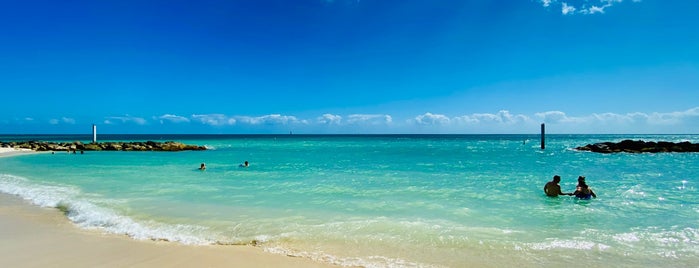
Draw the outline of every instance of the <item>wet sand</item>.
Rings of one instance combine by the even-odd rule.
[[[39,153],[29,149],[19,149],[3,147],[1,148],[0,149],[0,157],[5,157],[14,156],[22,154],[26,154]]]
[[[57,209],[36,207],[15,196],[0,193],[0,258],[0,267],[172,267],[335,267],[328,264],[315,262],[309,259],[272,254],[251,246],[193,246],[161,241],[138,241],[125,236],[101,233],[97,230],[84,230],[75,226]]]

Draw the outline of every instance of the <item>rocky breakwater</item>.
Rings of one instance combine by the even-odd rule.
[[[617,153],[621,152],[632,153],[650,153],[673,152],[699,152],[699,144],[696,144],[688,142],[682,142],[676,143],[659,141],[661,142],[647,142],[640,140],[635,141],[633,140],[624,140],[618,143],[608,142],[590,144],[576,148],[576,150],[585,151],[589,151],[599,153]]]
[[[0,147],[19,148],[30,149],[36,151],[175,151],[198,150],[206,150],[207,148],[203,146],[193,145],[189,145],[174,141],[160,142],[149,141],[143,142],[111,142],[91,143],[85,144],[79,141],[71,142],[62,142],[30,141],[25,141],[21,142],[0,142]]]

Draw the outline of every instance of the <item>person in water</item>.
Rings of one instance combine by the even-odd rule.
[[[571,193],[563,193],[559,184],[561,179],[559,175],[555,175],[552,181],[547,182],[545,186],[544,187],[544,191],[546,195],[552,197],[556,197],[560,195],[574,195]]]
[[[199,170],[206,170],[206,166],[205,163],[201,163]]]
[[[572,194],[576,196],[576,198],[583,199],[587,199],[596,198],[596,194],[589,187],[586,183],[585,180],[585,176],[579,176],[578,180],[578,184],[576,188],[576,191]]]
[[[249,163],[250,162],[246,161],[242,164],[240,164],[240,167],[249,167]]]

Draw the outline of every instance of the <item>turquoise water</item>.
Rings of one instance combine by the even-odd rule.
[[[208,146],[211,150],[191,152],[87,152],[83,154],[49,153],[0,158],[0,192],[19,195],[41,206],[65,208],[69,219],[81,227],[128,235],[138,239],[166,240],[188,244],[253,244],[275,253],[306,257],[329,263],[375,267],[539,267],[543,266],[694,267],[699,263],[699,153],[633,154],[598,154],[571,150],[588,143],[633,139],[699,142],[699,135],[548,135],[546,150],[540,150],[538,135],[393,135],[347,136],[261,135],[257,136],[135,135],[101,137],[113,140],[172,140]],[[584,175],[599,198],[592,200],[578,200],[569,197],[549,198],[543,194],[542,186],[556,174],[563,176],[561,185],[564,192],[574,191],[577,175]],[[89,142],[90,136],[0,136],[3,141],[33,139]],[[196,170],[203,161],[208,167],[206,171]],[[249,168],[238,167],[245,160],[251,163]]]

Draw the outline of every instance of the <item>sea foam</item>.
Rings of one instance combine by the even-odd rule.
[[[96,203],[108,204],[119,202],[107,200],[97,200],[85,197],[79,189],[73,186],[40,184],[32,182],[25,178],[8,174],[0,174],[0,192],[18,196],[40,207],[55,208],[59,209],[65,213],[68,219],[80,227],[88,229],[100,229],[112,234],[124,234],[138,240],[162,240],[179,242],[185,244],[211,244],[216,242],[205,238],[208,227],[180,224],[165,224],[151,220],[144,222],[138,222],[129,217],[116,212],[115,210],[97,205]]]

